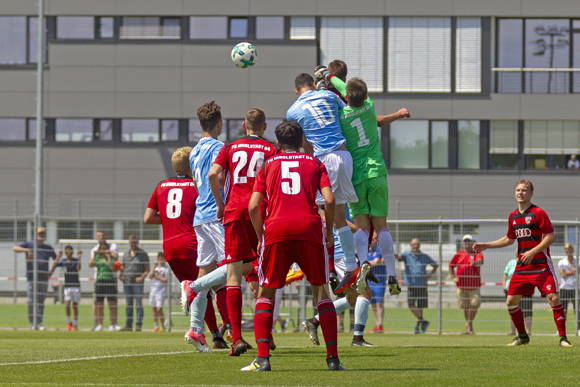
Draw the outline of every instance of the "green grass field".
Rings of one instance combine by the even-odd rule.
[[[183,342],[183,333],[119,332],[9,331],[4,329],[0,334],[0,385],[53,386],[73,385],[86,386],[347,386],[414,386],[437,385],[441,386],[502,385],[576,385],[578,381],[577,369],[580,362],[580,339],[572,336],[571,341],[576,347],[564,348],[557,346],[558,338],[551,336],[532,336],[532,345],[514,348],[505,346],[512,338],[507,336],[484,336],[385,334],[367,335],[367,339],[378,346],[374,348],[350,347],[351,334],[339,334],[339,355],[349,372],[333,373],[326,370],[324,347],[312,346],[304,333],[278,333],[274,335],[278,349],[272,352],[271,363],[273,371],[268,373],[243,373],[238,369],[250,363],[256,355],[255,349],[237,358],[228,357],[225,350],[208,354],[194,352],[193,347]],[[253,343],[252,333],[246,333],[246,338]]]

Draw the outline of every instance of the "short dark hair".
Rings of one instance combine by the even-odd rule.
[[[306,73],[300,73],[295,79],[295,90],[299,90],[305,87],[309,87],[313,88],[314,86],[313,87],[314,80],[310,74]]]
[[[348,71],[347,66],[345,62],[337,59],[329,63],[328,68],[328,69],[332,75],[336,76],[340,79],[344,81],[346,81],[347,73]]]
[[[304,132],[301,126],[298,122],[294,121],[287,121],[278,125],[275,129],[275,134],[278,141],[283,151],[289,149],[294,150],[298,150],[303,139]]]
[[[206,132],[212,130],[222,118],[221,113],[221,107],[214,102],[216,101],[212,101],[203,105],[197,109],[197,115],[199,119],[202,130]]]
[[[367,97],[368,90],[365,82],[361,79],[356,77],[349,80],[346,86],[346,93],[349,106],[354,107],[362,107]]]
[[[70,245],[66,245],[64,248],[65,252],[67,250],[74,250],[72,246]]]
[[[250,130],[254,130],[261,129],[266,122],[266,118],[265,113],[262,109],[258,108],[252,108],[246,112],[245,119],[246,127]]]

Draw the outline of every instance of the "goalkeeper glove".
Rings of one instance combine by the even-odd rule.
[[[327,67],[322,65],[320,65],[315,68],[315,70],[314,74],[316,78],[323,79],[328,82],[329,82],[332,75],[329,71]]]
[[[315,84],[316,90],[320,91],[323,90],[327,90],[328,86],[327,82],[323,79],[319,79]]]

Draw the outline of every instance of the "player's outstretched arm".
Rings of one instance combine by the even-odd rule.
[[[479,243],[475,243],[473,246],[473,251],[476,253],[481,252],[487,249],[501,248],[504,247],[511,245],[515,242],[515,239],[511,239],[506,236],[503,237],[493,242],[482,243],[484,242]]]
[[[225,205],[221,196],[220,187],[220,175],[224,169],[218,164],[214,163],[211,168],[208,174],[208,178],[210,187],[216,203],[217,207],[217,220],[220,221],[222,220],[224,211],[225,209]]]
[[[155,210],[151,208],[147,208],[144,215],[144,222],[147,224],[161,224],[161,218],[158,212]]]
[[[377,115],[377,123],[378,127],[383,127],[399,119],[404,118],[409,118],[411,117],[409,112],[407,108],[403,108],[401,109],[395,113],[389,115],[381,116]]]
[[[331,187],[327,186],[321,189],[321,193],[324,199],[325,210],[326,224],[327,226],[326,231],[327,247],[332,247],[334,243],[333,227],[334,223],[335,215],[335,202]]]
[[[334,86],[334,87],[341,95],[344,99],[346,96],[346,83],[336,76],[330,75],[329,78],[330,83]]]

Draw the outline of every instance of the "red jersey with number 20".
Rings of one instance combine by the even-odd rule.
[[[540,244],[544,235],[549,234],[554,232],[552,225],[545,211],[533,204],[521,214],[518,210],[513,211],[509,216],[507,237],[511,239],[517,239],[518,245],[518,257],[521,257],[523,253],[532,249]],[[531,264],[526,265],[522,265],[520,260],[518,260],[515,272],[530,274],[550,270],[552,266],[549,247],[547,249],[539,253],[534,256]]]
[[[226,174],[224,185],[224,190],[226,195],[224,217],[223,224],[242,219],[250,220],[248,210],[248,206],[251,196],[257,172],[265,160],[276,154],[277,149],[265,139],[256,135],[249,135],[223,146],[214,162],[222,167]]]
[[[294,240],[305,240],[323,244],[322,223],[315,201],[317,191],[331,186],[325,166],[316,159],[306,154],[295,152],[288,152],[269,158],[260,169],[257,176],[253,191],[263,194],[268,199],[267,216],[265,221],[264,246],[281,241]]]
[[[163,233],[163,247],[167,260],[190,257],[192,249],[197,249],[197,241],[193,223],[196,207],[195,203],[198,195],[195,183],[192,178],[184,176],[178,176],[163,181],[157,185],[148,204],[148,208],[158,211],[161,218]]]

